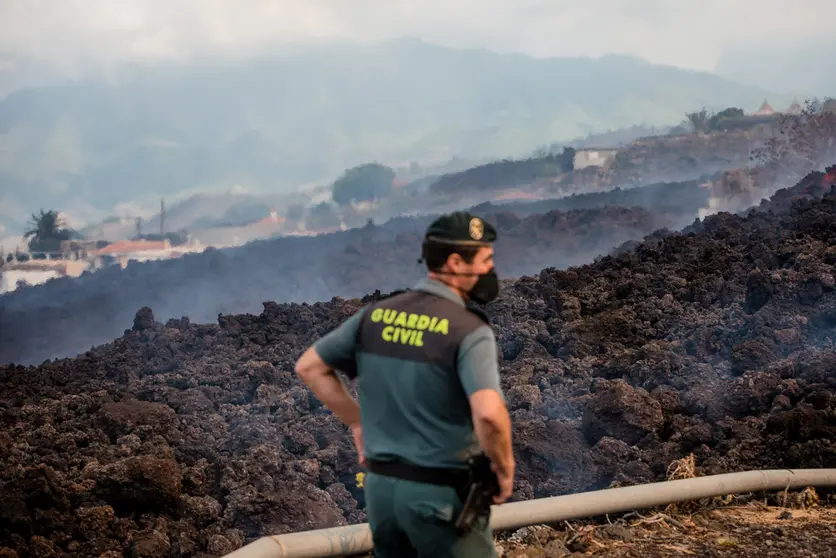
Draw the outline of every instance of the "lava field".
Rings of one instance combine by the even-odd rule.
[[[385,291],[409,287],[421,276],[420,241],[431,217],[395,218],[385,224],[316,237],[296,237],[256,242],[237,248],[220,251],[214,249],[173,260],[129,264],[125,270],[115,266],[76,278],[64,278],[0,295],[0,363],[38,364],[49,358],[73,356],[121,335],[130,325],[137,308],[149,305],[160,319],[188,316],[195,322],[216,322],[219,313],[259,312],[263,301],[294,302],[328,300],[334,296],[358,297],[378,289]],[[476,208],[499,228],[498,250],[504,255],[497,270],[506,277],[537,273],[546,266],[564,267],[589,263],[595,257],[628,240],[638,240],[659,228],[677,229],[693,221],[701,208],[707,205],[708,193],[694,181],[583,195],[532,203],[484,204]]]
[[[515,500],[663,479],[670,462],[693,453],[703,474],[765,468],[829,466],[836,460],[836,351],[836,191],[819,173],[744,216],[717,214],[681,233],[655,235],[641,245],[587,265],[505,281],[501,297],[485,308],[496,327],[504,388],[512,413],[518,470]],[[347,431],[292,374],[293,362],[314,339],[332,329],[376,294],[360,299],[335,299],[314,304],[264,302],[261,314],[220,315],[216,323],[195,325],[184,318],[160,323],[146,306],[135,313],[132,328],[119,338],[74,358],[47,362],[37,367],[0,366],[0,557],[92,556],[203,557],[222,555],[260,536],[364,521],[362,490],[354,482],[360,469]]]

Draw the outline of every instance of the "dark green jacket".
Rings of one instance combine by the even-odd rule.
[[[495,338],[492,328],[482,316],[468,310],[460,296],[439,282],[425,279],[413,289],[367,306],[315,343],[315,349],[327,364],[357,379],[366,457],[379,460],[399,459],[413,464],[434,467],[463,467],[468,456],[479,450],[472,423],[469,396],[478,390],[493,389],[501,393]]]

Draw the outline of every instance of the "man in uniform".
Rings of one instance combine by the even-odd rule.
[[[469,532],[460,534],[454,524],[467,495],[468,459],[482,451],[489,458],[500,489],[492,501],[499,504],[512,495],[515,464],[512,451],[510,419],[500,386],[495,337],[485,315],[467,306],[467,301],[488,302],[499,294],[493,259],[494,227],[467,212],[456,212],[437,218],[428,228],[421,252],[429,274],[414,288],[366,306],[309,348],[297,362],[296,372],[324,404],[351,428],[360,461],[369,471],[365,478],[366,509],[377,557],[496,557],[488,516],[480,518]],[[354,401],[334,371],[339,369],[358,382],[359,405]]]

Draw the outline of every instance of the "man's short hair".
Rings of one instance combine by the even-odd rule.
[[[438,242],[431,240],[425,240],[422,246],[422,258],[426,265],[429,271],[440,271],[444,266],[451,255],[455,253],[459,254],[465,263],[471,264],[482,245],[466,245]]]

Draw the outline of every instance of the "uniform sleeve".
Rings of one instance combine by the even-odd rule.
[[[355,356],[356,336],[364,311],[360,310],[337,327],[316,341],[313,346],[322,360],[331,367],[344,372],[351,378],[356,376]]]
[[[459,347],[458,360],[459,376],[463,387],[468,397],[477,391],[484,389],[494,389],[502,395],[499,373],[495,336],[490,326],[483,326],[466,336]]]

